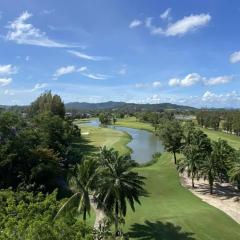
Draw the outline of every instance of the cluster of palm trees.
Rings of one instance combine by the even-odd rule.
[[[214,182],[231,182],[237,185],[240,190],[240,152],[232,148],[225,140],[219,139],[216,141],[211,141],[204,132],[198,129],[194,128],[192,124],[186,124],[183,129],[183,134],[182,145],[180,150],[184,157],[179,160],[177,164],[177,167],[180,172],[186,171],[188,173],[188,177],[191,177],[192,181],[192,186],[194,189],[194,180],[201,178],[208,180],[210,192],[212,195],[213,191]]]
[[[71,189],[74,193],[64,204],[59,211],[56,217],[61,214],[61,213],[75,204],[78,203],[78,210],[82,213],[83,221],[86,222],[87,214],[90,215],[91,205],[91,197],[97,202],[97,207],[103,211],[109,220],[113,219],[115,230],[115,235],[118,236],[122,234],[119,228],[120,223],[124,221],[127,211],[128,204],[132,210],[135,211],[135,202],[140,204],[139,196],[145,196],[146,192],[143,187],[145,178],[133,170],[136,164],[129,156],[121,155],[116,150],[103,147],[100,151],[96,158],[85,159],[85,160],[75,166],[70,176],[69,183]]]

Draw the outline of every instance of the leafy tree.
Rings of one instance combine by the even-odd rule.
[[[58,210],[61,203],[56,199],[57,193],[56,191],[48,195],[44,195],[40,193],[35,194],[23,191],[15,192],[8,190],[0,190],[0,240],[23,240],[21,239],[30,240],[42,239],[49,240],[70,240],[93,239],[92,234],[92,229],[78,220],[70,212],[64,219],[60,219],[57,221],[53,221],[53,219]]]
[[[111,124],[112,119],[111,114],[107,113],[100,113],[99,115],[99,119],[100,123],[104,125],[108,125]]]
[[[177,120],[174,120],[170,121],[166,121],[160,125],[159,131],[159,135],[162,141],[164,146],[167,151],[173,153],[174,157],[174,161],[176,165],[177,162],[176,155],[176,153],[179,153],[182,145],[183,136],[183,132],[182,128],[180,124]]]
[[[65,116],[65,109],[64,104],[61,99],[60,96],[56,95],[52,95],[51,91],[49,91],[44,93],[35,100],[31,105],[29,109],[30,116],[34,116],[40,113],[46,112],[50,112],[54,114],[55,115],[57,115],[62,118]]]

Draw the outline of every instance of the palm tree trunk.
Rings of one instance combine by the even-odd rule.
[[[195,188],[194,181],[194,177],[196,176],[192,175],[192,188]]]
[[[119,212],[118,205],[118,201],[116,201],[115,208],[115,217],[114,215],[115,220],[114,218],[115,224],[115,235],[117,238],[118,234],[118,210]]]
[[[175,166],[177,162],[175,150],[173,153],[174,157],[174,160]]]
[[[209,180],[210,192],[211,196],[213,193],[213,177],[211,173],[209,173],[208,180]]]
[[[83,212],[83,221],[86,222],[86,216],[87,212],[86,207],[84,207]]]
[[[239,191],[240,189],[240,180],[237,181],[237,187]]]

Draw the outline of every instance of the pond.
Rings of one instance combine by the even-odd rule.
[[[107,126],[117,130],[127,132],[128,134],[132,136],[132,140],[129,142],[127,146],[132,149],[132,152],[131,157],[137,162],[141,164],[148,162],[152,159],[152,155],[158,152],[163,152],[164,148],[158,136],[156,136],[152,133],[144,130],[141,130],[132,128],[117,126],[108,125],[110,126]],[[92,120],[89,122],[83,123],[90,126],[98,127],[100,124],[98,120]]]

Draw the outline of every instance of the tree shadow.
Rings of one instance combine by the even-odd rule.
[[[128,234],[130,238],[142,240],[194,240],[196,239],[192,237],[195,233],[183,232],[181,227],[173,224],[169,222],[164,223],[159,221],[153,222],[151,222],[147,220],[144,224],[140,224],[136,223],[132,225]]]
[[[239,190],[236,190],[231,184],[227,183],[222,183],[224,184],[218,183],[214,183],[213,190],[213,194],[211,195],[215,196],[220,197],[224,199],[239,198],[240,198],[240,194]],[[211,193],[210,192],[208,184],[198,184],[198,187],[200,188],[197,188],[194,190],[200,193],[205,194],[207,195]]]
[[[77,139],[76,139],[74,143],[72,145],[73,148],[81,150],[82,154],[86,155],[90,155],[91,156],[96,154],[99,150],[100,149],[91,144],[91,140],[90,142],[88,139],[81,137]]]

